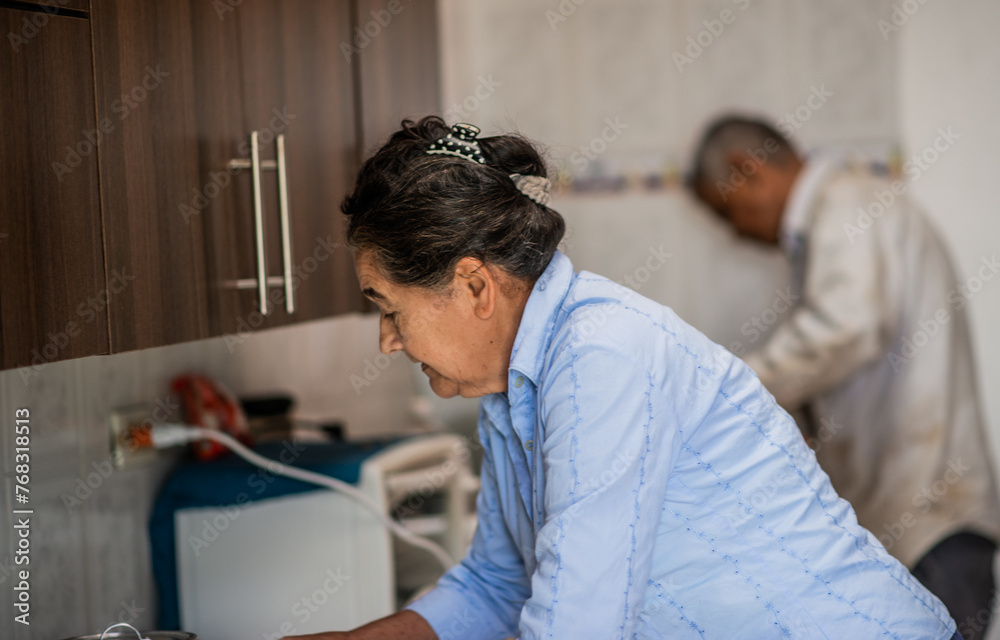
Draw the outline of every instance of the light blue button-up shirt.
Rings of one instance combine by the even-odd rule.
[[[476,535],[466,558],[442,578],[435,589],[409,606],[429,622],[441,639],[555,638],[559,640],[649,638],[950,639],[956,627],[943,606],[858,523],[850,505],[838,497],[793,423],[746,366],[662,306],[604,278],[585,272],[576,275],[568,258],[557,252],[528,299],[512,352],[507,393],[488,395],[481,400],[479,430],[484,453]]]

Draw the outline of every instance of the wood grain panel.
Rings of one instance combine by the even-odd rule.
[[[355,47],[359,68],[361,149],[364,156],[370,155],[387,136],[398,129],[402,119],[406,117],[416,118],[441,112],[440,96],[441,92],[437,6],[435,0],[355,0],[357,29],[351,44]]]
[[[99,199],[93,73],[90,52],[90,23],[84,19],[49,15],[47,23],[25,44],[0,47],[0,77],[4,77],[5,96],[0,102],[0,138],[5,146],[0,156],[0,314],[0,361],[4,369],[35,364],[36,368],[26,371],[26,381],[43,371],[46,362],[109,352],[107,313],[104,304],[106,288]],[[16,32],[29,12],[0,8],[0,32]]]
[[[94,0],[92,15],[97,66],[97,109],[99,119],[111,128],[102,144],[101,167],[108,273],[128,271],[134,280],[111,304],[112,351],[119,352],[209,337],[209,274],[213,269],[206,265],[205,220],[215,207],[225,206],[228,189],[213,184],[213,176],[235,150],[235,140],[225,124],[240,117],[236,110],[239,88],[235,44],[236,20],[207,1],[137,3],[130,0]]]

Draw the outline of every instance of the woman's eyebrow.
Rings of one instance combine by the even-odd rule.
[[[361,291],[365,296],[371,299],[379,301],[386,301],[385,296],[374,289],[370,287],[366,287]]]

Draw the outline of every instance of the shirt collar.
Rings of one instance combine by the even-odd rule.
[[[820,188],[830,173],[838,164],[835,157],[821,157],[807,161],[796,178],[782,215],[780,238],[780,243],[785,252],[791,252],[798,248],[807,230],[810,221],[809,217]]]
[[[515,377],[514,370],[527,377],[537,386],[547,349],[557,318],[557,313],[570,289],[574,275],[572,263],[569,258],[557,250],[543,273],[536,282],[528,298],[514,342],[510,363],[510,377]]]

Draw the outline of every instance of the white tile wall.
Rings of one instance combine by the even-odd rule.
[[[780,251],[760,247],[738,239],[725,227],[681,193],[672,191],[653,194],[633,194],[617,196],[556,197],[552,206],[563,214],[567,222],[567,239],[562,246],[577,270],[588,270],[626,284],[645,296],[671,307],[678,315],[716,341],[728,347],[740,341],[747,350],[755,346],[739,329],[773,303],[776,287],[784,288],[787,278],[787,264]],[[661,259],[661,251],[670,256]]]
[[[181,372],[198,372],[219,379],[238,395],[283,390],[298,397],[297,415],[317,420],[342,419],[352,438],[406,429],[410,421],[409,400],[414,392],[412,369],[405,359],[393,360],[358,394],[350,380],[351,373],[364,377],[366,360],[374,362],[377,356],[377,317],[352,315],[254,334],[232,348],[221,338],[136,352],[50,364],[26,382],[17,370],[0,372],[0,464],[3,496],[0,500],[0,588],[6,593],[12,579],[11,500],[13,468],[13,418],[16,407],[31,409],[31,485],[32,527],[31,583],[33,604],[30,629],[14,623],[6,608],[0,615],[0,638],[19,640],[52,640],[97,632],[120,620],[134,619],[140,627],[152,628],[156,621],[156,593],[151,574],[147,524],[154,497],[176,454],[148,466],[107,473],[110,452],[107,425],[108,411],[117,406],[166,400],[170,381]]]

